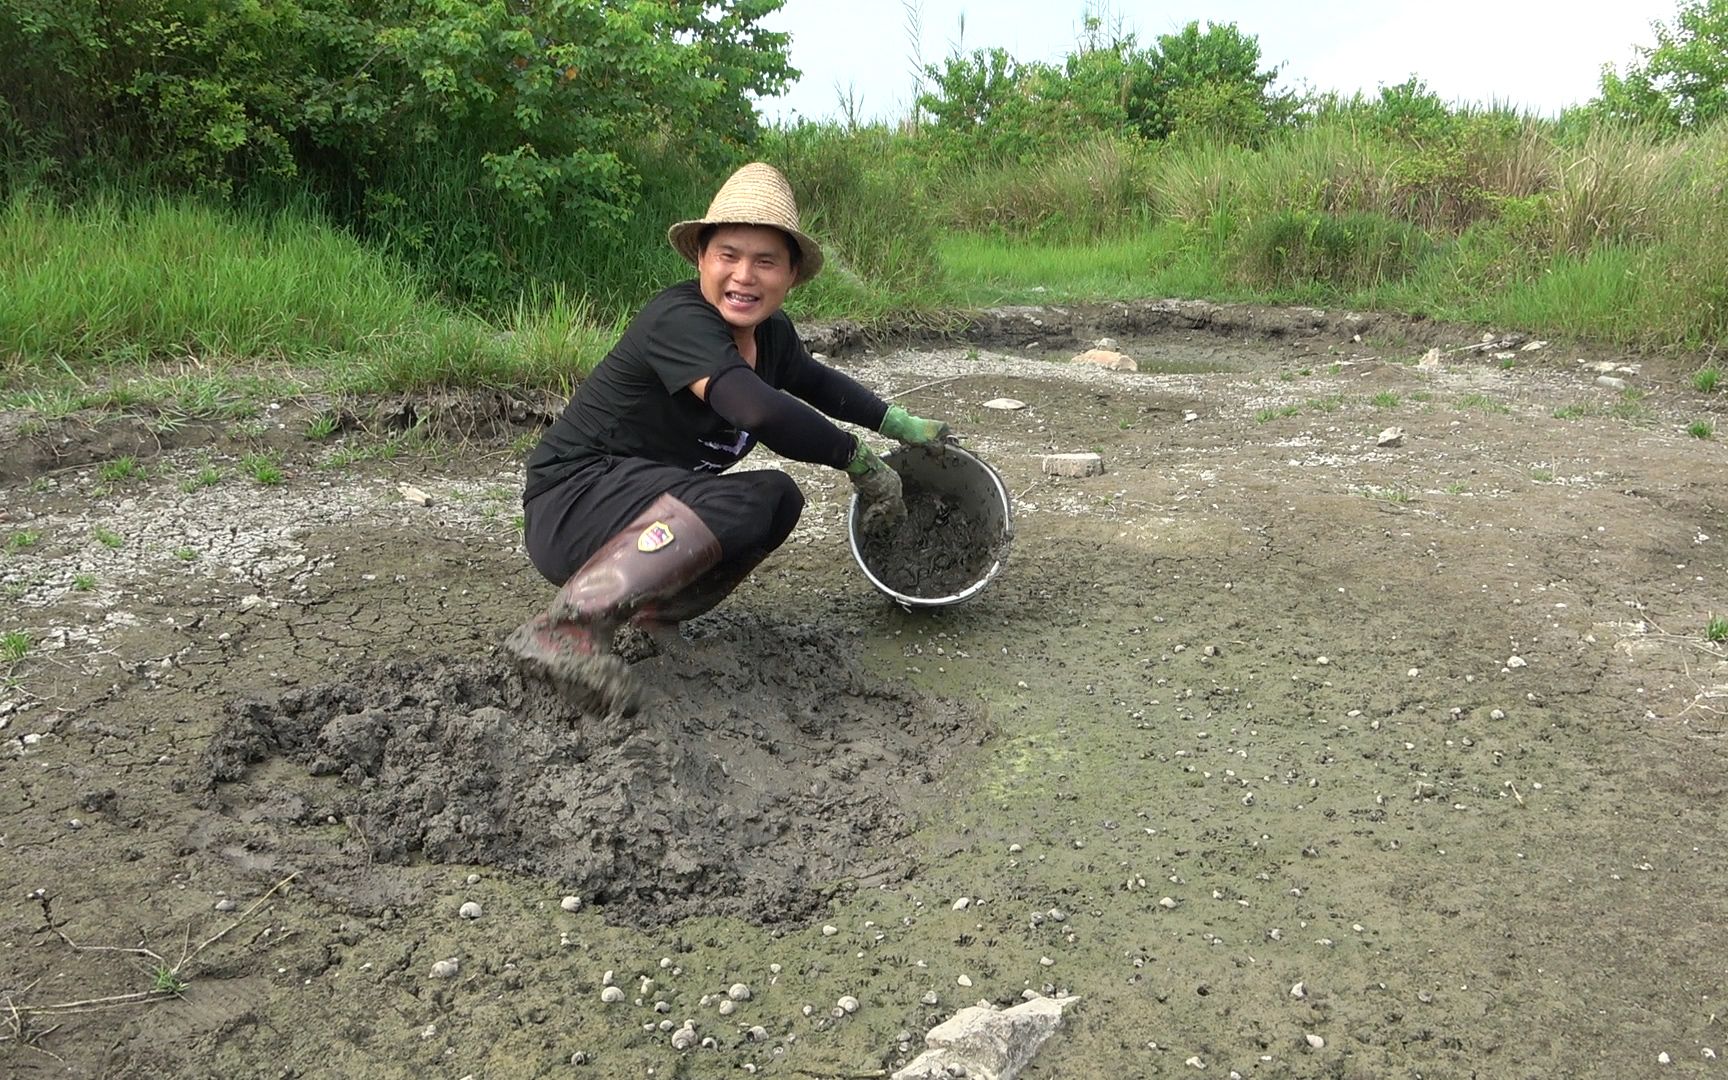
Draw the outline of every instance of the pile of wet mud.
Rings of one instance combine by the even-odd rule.
[[[817,629],[711,617],[685,659],[654,655],[635,664],[646,688],[642,712],[631,718],[585,715],[539,681],[524,678],[503,658],[403,658],[369,664],[329,683],[235,701],[196,769],[213,800],[236,820],[273,827],[283,863],[303,855],[314,873],[341,869],[324,860],[480,864],[543,877],[604,907],[611,921],[643,926],[700,914],[733,915],[761,924],[803,920],[816,912],[837,882],[900,880],[914,870],[906,839],[938,794],[941,779],[988,731],[970,709],[871,681],[851,659],[848,640]],[[330,820],[348,822],[363,841],[360,851],[324,840]],[[251,767],[276,757],[301,765],[304,771]]]
[[[967,512],[958,496],[930,488],[903,474],[903,494],[907,517],[895,526],[861,534],[859,548],[864,561],[878,581],[904,596],[933,599],[955,595],[982,579],[1001,556],[1002,536],[984,521]]]

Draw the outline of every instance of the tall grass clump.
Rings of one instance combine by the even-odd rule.
[[[952,229],[1045,241],[1086,241],[1119,236],[1149,226],[1154,220],[1152,180],[1155,149],[1140,140],[1102,137],[1032,161],[982,164],[956,176],[944,185],[937,204],[942,217]]]
[[[69,209],[27,194],[14,194],[0,212],[0,335],[17,364],[40,369],[66,361],[84,366],[183,358],[303,359],[364,348],[423,327],[432,316],[408,272],[310,215],[289,210],[264,219],[187,200],[103,195]]]
[[[935,248],[939,230],[922,181],[904,143],[881,125],[851,128],[809,122],[771,132],[763,140],[762,155],[785,173],[795,190],[804,229],[821,241],[828,264],[822,275],[793,292],[788,303],[799,314],[870,316],[896,308],[928,308],[940,304],[948,294]]]
[[[1274,290],[1296,290],[1315,283],[1349,289],[1367,289],[1405,276],[1420,260],[1430,245],[1423,231],[1412,225],[1377,213],[1357,212],[1336,215],[1312,211],[1284,210],[1262,216],[1243,229],[1233,245],[1231,264],[1236,273],[1248,283]]]

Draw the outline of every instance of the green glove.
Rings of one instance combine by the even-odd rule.
[[[862,527],[866,533],[891,528],[905,519],[907,513],[903,499],[900,476],[859,438],[854,455],[845,468],[852,481],[860,503]]]
[[[881,434],[905,444],[918,445],[928,445],[937,443],[951,436],[951,429],[945,422],[923,419],[913,416],[899,405],[889,406],[879,429]]]

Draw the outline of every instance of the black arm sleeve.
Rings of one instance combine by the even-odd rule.
[[[882,399],[850,377],[813,359],[805,352],[792,367],[785,382],[784,389],[814,406],[828,416],[875,431],[879,430],[888,407]]]
[[[855,452],[857,441],[808,406],[769,386],[745,365],[727,368],[710,378],[705,400],[716,413],[739,430],[751,432],[768,448],[787,458],[844,469]]]

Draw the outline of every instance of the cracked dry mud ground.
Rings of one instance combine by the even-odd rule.
[[[149,948],[171,959],[226,926],[291,870],[301,876],[193,962],[183,997],[84,1013],[1,1016],[0,1074],[23,1077],[546,1076],[867,1076],[911,1056],[895,1044],[969,1003],[1061,989],[1085,1000],[1026,1075],[1077,1078],[1213,1075],[1276,1077],[1629,1077],[1716,1074],[1723,1033],[1728,664],[1702,626],[1728,607],[1728,452],[1683,427],[1723,409],[1654,360],[1630,378],[1651,393],[1636,404],[1604,388],[1560,346],[1519,356],[1511,371],[1466,353],[1434,372],[1399,363],[1422,350],[1366,334],[1265,339],[1172,332],[1123,343],[1144,373],[1081,371],[1005,352],[908,351],[843,358],[855,375],[889,393],[959,376],[901,398],[914,413],[947,417],[1017,494],[1017,539],[1004,573],[971,604],[915,615],[887,607],[845,557],[843,483],[792,465],[811,502],[800,530],[701,631],[792,626],[858,647],[867,681],[964,704],[992,734],[942,778],[860,796],[908,798],[923,825],[890,852],[899,875],[827,880],[810,917],[769,923],[713,914],[632,928],[602,903],[561,911],[562,885],[520,869],[375,859],[361,819],[314,819],[279,802],[342,783],[285,757],[265,757],[207,800],[196,767],[232,701],[356,678],[374,662],[479,661],[546,593],[514,542],[516,463],[501,445],[335,471],[292,456],[282,488],[258,488],[229,465],[217,486],[185,493],[196,450],[151,460],[149,478],[115,485],[82,468],[6,487],[2,529],[38,537],[1,557],[3,625],[38,642],[0,693],[0,998],[27,1008],[147,990],[151,963],[136,954],[74,951],[44,926],[42,889],[56,928],[78,943]],[[1110,471],[1083,481],[1041,477],[1037,454],[1098,448]],[[656,999],[719,1045],[678,1054],[654,1025]],[[730,1017],[699,1001],[737,981],[754,990]],[[403,505],[399,480],[433,493],[432,508]],[[1029,402],[1018,414],[977,408],[999,395]],[[1374,434],[1396,423],[1404,445],[1378,449]],[[433,961],[455,957],[455,979],[428,979]],[[861,999],[856,1015],[829,1017],[840,994]],[[627,1000],[599,1002],[608,969]]]

